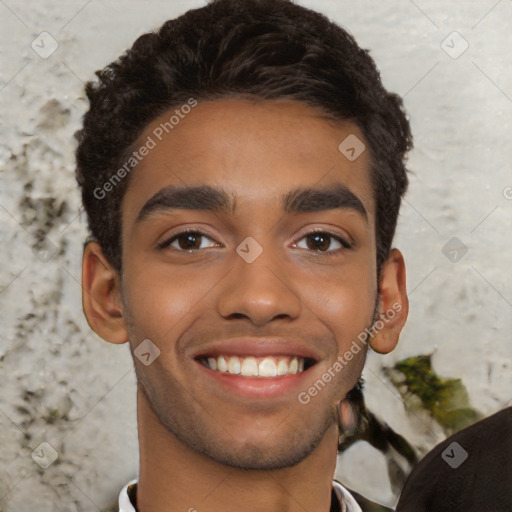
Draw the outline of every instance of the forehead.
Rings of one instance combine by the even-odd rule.
[[[335,123],[324,118],[312,107],[296,101],[261,101],[256,103],[245,100],[230,99],[201,103],[193,108],[180,111],[179,106],[164,113],[147,126],[134,146],[135,150],[145,145],[151,147],[132,172],[122,206],[123,226],[133,225],[147,201],[163,189],[170,186],[180,187],[209,185],[229,190],[238,213],[251,212],[255,208],[267,210],[284,206],[282,199],[287,192],[300,188],[327,188],[342,184],[359,198],[367,211],[369,218],[373,220],[374,204],[370,176],[370,152],[364,149],[355,159],[346,157],[354,155],[345,151],[346,141],[360,153],[364,138],[357,126],[350,122]]]

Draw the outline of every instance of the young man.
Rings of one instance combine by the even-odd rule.
[[[83,305],[90,327],[110,343],[130,343],[137,377],[140,462],[138,479],[121,490],[120,511],[156,512],[241,510],[251,512],[384,510],[333,482],[340,428],[352,428],[356,421],[347,395],[359,380],[368,348],[384,354],[394,349],[408,313],[404,260],[398,249],[391,249],[401,198],[408,186],[404,158],[413,143],[400,98],[384,89],[374,62],[349,34],[319,14],[284,0],[217,0],[166,23],[155,33],[142,35],[125,55],[98,73],[99,81],[86,87],[91,106],[78,137],[77,174],[92,236],[83,255]]]

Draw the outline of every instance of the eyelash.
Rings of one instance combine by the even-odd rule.
[[[343,238],[330,232],[320,228],[321,229],[316,229],[306,233],[301,237],[299,241],[311,235],[317,234],[326,235],[331,238],[333,238],[341,244],[343,248],[327,251],[312,251],[327,256],[335,256],[344,251],[352,249],[352,244]],[[187,229],[173,235],[172,237],[160,243],[157,247],[158,250],[162,250],[166,249],[176,240],[181,236],[188,234],[192,234],[211,239],[207,234],[197,230],[191,229]],[[203,249],[195,249],[185,250],[172,248],[172,250],[187,254],[197,253]]]

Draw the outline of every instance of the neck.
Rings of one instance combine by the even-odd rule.
[[[327,431],[320,443],[308,457],[293,467],[269,471],[247,470],[232,467],[221,464],[189,448],[162,426],[141,390],[137,394],[137,405],[140,458],[140,467],[137,491],[137,505],[139,512],[223,512],[227,510],[243,510],[249,512],[326,512],[330,511],[332,482],[336,465],[337,429],[335,425]]]

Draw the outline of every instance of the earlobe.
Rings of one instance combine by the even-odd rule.
[[[84,248],[82,267],[82,301],[84,313],[89,325],[101,338],[112,343],[125,343],[129,338],[126,327],[121,300],[120,280],[118,274],[104,256],[100,245],[96,242],[90,242]]]
[[[382,270],[379,288],[379,305],[377,318],[374,322],[372,332],[375,334],[369,339],[370,347],[375,351],[382,354],[386,354],[392,351],[397,345],[401,331],[407,319],[409,307],[406,286],[406,272],[404,259],[402,253],[397,249],[392,249],[388,258]]]

